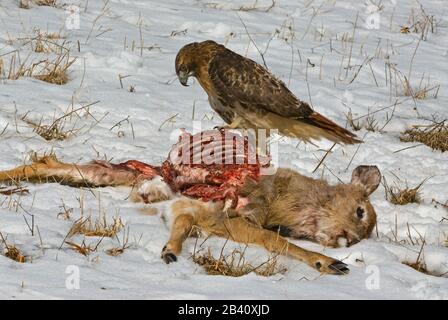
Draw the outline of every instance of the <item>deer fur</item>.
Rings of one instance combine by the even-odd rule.
[[[0,181],[16,182],[22,180],[27,180],[40,182],[53,181],[75,186],[132,186],[131,199],[135,201],[152,202],[174,199],[168,211],[162,213],[171,228],[170,238],[162,251],[162,258],[168,263],[175,261],[181,252],[183,241],[193,232],[193,227],[197,227],[207,233],[221,237],[229,238],[237,242],[257,244],[272,252],[283,254],[304,262],[322,273],[337,274],[344,274],[349,271],[346,264],[327,256],[298,247],[284,238],[286,236],[314,241],[326,246],[336,247],[353,245],[361,240],[369,237],[376,222],[376,213],[369,200],[369,195],[376,190],[380,182],[380,172],[376,166],[359,166],[353,171],[351,182],[347,184],[330,185],[323,180],[312,179],[290,169],[279,168],[274,175],[262,176],[258,182],[248,181],[240,191],[240,195],[245,198],[246,205],[240,209],[227,209],[223,202],[206,202],[178,196],[158,177],[147,180],[135,173],[112,166],[106,162],[98,161],[82,165],[62,163],[53,157],[45,157],[41,160],[14,169],[0,172]]]

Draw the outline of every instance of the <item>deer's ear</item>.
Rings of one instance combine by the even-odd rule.
[[[368,196],[375,191],[379,185],[381,179],[381,175],[379,170],[377,166],[371,166],[361,165],[354,169],[351,180],[351,184],[357,185],[362,187],[365,191]]]

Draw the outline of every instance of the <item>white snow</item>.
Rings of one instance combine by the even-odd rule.
[[[371,237],[349,248],[331,249],[305,241],[294,241],[302,246],[341,259],[349,265],[351,274],[344,276],[322,276],[304,264],[287,258],[280,259],[288,269],[286,273],[266,278],[251,274],[238,278],[208,275],[190,259],[196,240],[188,238],[178,262],[167,265],[159,257],[170,233],[160,217],[141,214],[145,205],[128,202],[129,189],[124,188],[76,189],[52,183],[41,185],[24,183],[31,195],[0,196],[0,231],[29,258],[23,265],[0,254],[0,298],[41,299],[59,298],[74,299],[142,298],[147,299],[282,299],[320,298],[325,299],[448,299],[448,278],[422,274],[400,262],[415,262],[425,239],[421,258],[433,274],[448,273],[448,209],[431,201],[448,202],[448,155],[422,145],[396,152],[418,144],[399,142],[400,132],[414,124],[424,124],[435,115],[438,119],[448,119],[448,22],[446,0],[421,0],[426,12],[438,22],[435,30],[419,43],[419,33],[399,33],[412,13],[421,10],[417,1],[382,1],[377,28],[369,29],[366,24],[370,10],[364,3],[346,0],[317,1],[279,0],[267,13],[271,0],[257,2],[258,9],[252,10],[253,0],[225,1],[185,0],[148,1],[110,0],[105,10],[102,1],[58,1],[58,8],[34,6],[29,9],[19,9],[17,1],[1,0],[0,5],[0,58],[4,62],[0,85],[0,170],[8,169],[27,161],[31,151],[42,153],[53,150],[65,162],[78,162],[104,158],[116,161],[135,159],[156,164],[164,160],[175,136],[172,132],[181,128],[192,129],[194,119],[206,130],[222,123],[209,106],[205,92],[193,80],[188,88],[182,87],[175,77],[174,59],[178,49],[190,42],[212,39],[261,63],[261,56],[248,37],[240,17],[261,51],[270,70],[285,82],[297,96],[313,105],[316,110],[344,126],[348,110],[363,122],[369,112],[383,128],[383,133],[361,130],[356,133],[366,142],[359,146],[336,146],[316,173],[312,172],[332,143],[325,140],[309,146],[292,139],[281,139],[279,146],[279,163],[314,177],[324,177],[333,183],[339,178],[348,182],[352,170],[359,164],[377,165],[390,184],[400,179],[402,185],[416,186],[428,177],[422,188],[422,203],[397,206],[386,201],[383,185],[370,197],[378,215],[378,224]],[[58,86],[27,77],[11,80],[5,79],[14,50],[19,50],[21,61],[38,61],[51,53],[33,53],[28,38],[36,36],[36,28],[43,32],[59,32],[64,38],[55,41],[71,48],[71,55],[78,58],[70,70],[70,80],[66,85]],[[108,219],[120,215],[125,226],[116,239],[104,238],[96,251],[86,258],[62,243],[69,229],[80,214],[80,201],[86,213],[95,217],[105,211]],[[440,88],[435,99],[433,90],[425,100],[414,100],[390,89],[385,76],[385,62],[391,63],[407,77],[412,62],[411,85],[418,87],[421,77]],[[76,129],[74,136],[63,141],[45,141],[20,118],[26,114],[28,119],[48,124],[66,112],[92,103],[89,108],[80,110],[67,119],[66,129]],[[80,7],[80,29],[70,30],[65,27],[67,3]],[[130,248],[115,258],[106,254],[106,250],[119,245],[125,230],[129,230]],[[255,264],[269,256],[262,248],[250,246],[245,259]],[[218,255],[226,239],[211,238],[202,245]],[[68,289],[73,271],[72,266],[79,268],[80,289]],[[63,220],[64,207],[71,210],[70,220]],[[227,243],[225,252],[244,245]],[[31,225],[31,214],[34,218],[34,236],[24,219]],[[88,236],[85,242],[95,244],[100,239]],[[358,13],[357,27],[352,42],[353,26]],[[69,241],[81,243],[84,238],[77,236]],[[351,51],[350,69],[346,69]],[[372,57],[370,64],[360,65]]]

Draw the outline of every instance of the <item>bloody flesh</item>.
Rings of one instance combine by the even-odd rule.
[[[246,137],[233,133],[214,130],[209,130],[194,135],[184,132],[179,138],[179,142],[173,146],[167,159],[159,166],[150,165],[136,160],[130,160],[126,162],[113,165],[118,168],[136,171],[145,179],[150,179],[160,175],[173,191],[178,192],[186,196],[207,201],[232,199],[232,206],[236,206],[238,199],[238,191],[247,179],[258,180],[261,168],[269,165],[269,157],[256,154],[255,150]]]

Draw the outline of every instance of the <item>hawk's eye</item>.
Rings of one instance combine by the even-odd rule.
[[[181,72],[185,72],[186,74],[187,70],[187,69],[185,65],[181,65],[179,68],[180,73]]]
[[[357,216],[360,220],[361,219],[364,217],[364,209],[360,207],[358,207],[356,211]]]

